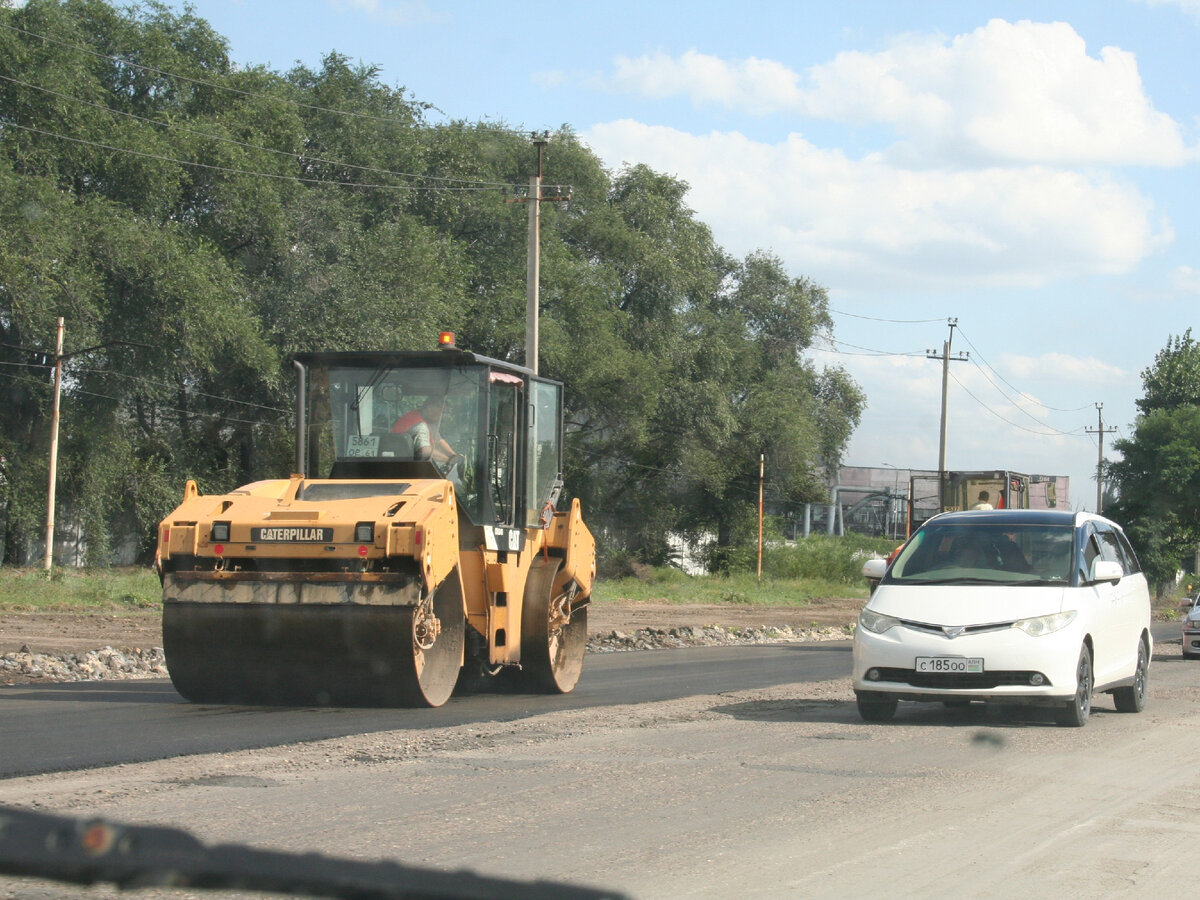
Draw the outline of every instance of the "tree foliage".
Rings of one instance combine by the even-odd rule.
[[[1200,346],[1192,340],[1190,329],[1181,337],[1171,336],[1166,347],[1142,374],[1145,394],[1137,403],[1140,412],[1132,438],[1114,441],[1114,448],[1123,458],[1108,465],[1108,471],[1117,499],[1110,513],[1122,521],[1138,549],[1149,576],[1160,586],[1169,583],[1180,569],[1191,569],[1200,535]]]
[[[535,156],[528,137],[498,123],[427,123],[428,105],[380,81],[378,70],[331,51],[315,70],[300,65],[285,73],[231,64],[226,41],[192,12],[152,2],[126,8],[101,0],[32,0],[17,9],[0,3],[0,392],[0,518],[6,522],[3,558],[18,563],[32,554],[44,519],[53,342],[57,317],[66,319],[67,339],[59,491],[69,523],[93,563],[151,553],[155,522],[175,504],[187,477],[211,492],[287,472],[290,458],[291,354],[306,349],[427,348],[439,328],[457,330],[460,344],[498,358],[523,362],[527,206],[521,200]],[[687,205],[688,184],[639,164],[608,172],[567,126],[545,148],[545,181],[571,187],[570,201],[543,209],[540,371],[567,385],[567,483],[605,544],[657,563],[669,557],[668,534],[717,535],[717,565],[751,526],[761,458],[775,511],[826,496],[827,473],[835,468],[863,409],[863,395],[843,370],[816,368],[807,351],[832,328],[825,291],[765,252],[732,259]]]

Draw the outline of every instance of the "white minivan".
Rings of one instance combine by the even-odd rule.
[[[853,684],[861,717],[869,722],[891,719],[900,700],[934,702],[958,707],[975,701],[1051,706],[1060,725],[1081,726],[1089,719],[1094,693],[1110,692],[1118,711],[1139,712],[1143,708],[1152,649],[1150,591],[1133,550],[1119,525],[1094,514],[1049,510],[985,510],[937,514],[916,531],[893,561],[868,560],[862,574],[880,582],[859,617],[853,643]]]

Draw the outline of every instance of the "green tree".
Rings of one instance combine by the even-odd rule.
[[[1190,569],[1200,534],[1200,347],[1192,340],[1190,329],[1182,337],[1172,336],[1151,367],[1142,372],[1145,395],[1137,401],[1140,412],[1132,438],[1114,441],[1114,449],[1122,458],[1107,465],[1107,472],[1117,499],[1109,514],[1124,524],[1148,574],[1161,593],[1181,569]]]
[[[1142,371],[1144,396],[1135,402],[1140,413],[1148,414],[1156,410],[1171,410],[1187,405],[1200,405],[1200,344],[1193,340],[1191,328],[1181,336],[1170,336],[1166,347],[1157,354],[1153,365]]]
[[[459,331],[460,345],[502,359],[524,362],[527,207],[521,200],[537,156],[527,136],[498,123],[426,124],[427,104],[380,82],[378,69],[330,51],[318,67],[279,72],[230,64],[227,42],[192,11],[150,2],[124,7],[102,0],[32,0],[17,9],[0,3],[0,113],[0,391],[0,474],[7,560],[29,557],[44,519],[52,344],[56,317],[66,318],[69,360],[64,388],[59,493],[92,561],[128,556],[130,535],[145,559],[154,544],[153,524],[173,506],[187,477],[213,492],[287,470],[291,451],[292,353],[304,349],[427,348],[441,328]],[[791,274],[769,253],[730,258],[687,204],[687,184],[638,164],[610,173],[565,125],[544,149],[544,184],[571,188],[570,202],[543,206],[540,371],[566,384],[566,480],[604,544],[658,563],[669,557],[668,535],[715,533],[724,553],[750,532],[760,454],[765,455],[772,502],[784,505],[820,499],[861,412],[862,394],[843,370],[819,370],[806,355],[831,326],[824,289]]]

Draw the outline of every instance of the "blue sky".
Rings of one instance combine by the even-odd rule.
[[[1095,509],[1097,403],[1112,439],[1131,436],[1143,371],[1170,339],[1193,326],[1200,306],[1200,0],[1088,0],[1084,2],[690,2],[469,2],[465,0],[192,0],[195,11],[228,38],[234,61],[285,70],[298,61],[314,66],[332,49],[381,68],[381,80],[437,107],[432,119],[490,120],[533,131],[569,124],[611,169],[639,161],[690,183],[689,203],[730,253],[771,250],[796,274],[826,286],[835,312],[834,340],[813,353],[818,364],[842,365],[863,388],[869,403],[848,454],[848,464],[937,469],[942,366],[925,353],[940,350],[956,317],[953,349],[971,356],[951,365],[947,466],[1070,476],[1073,507]]]

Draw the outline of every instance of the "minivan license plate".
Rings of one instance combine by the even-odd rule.
[[[984,658],[943,657],[917,657],[915,661],[915,668],[918,673],[946,673],[951,674],[982,673],[984,669]]]

